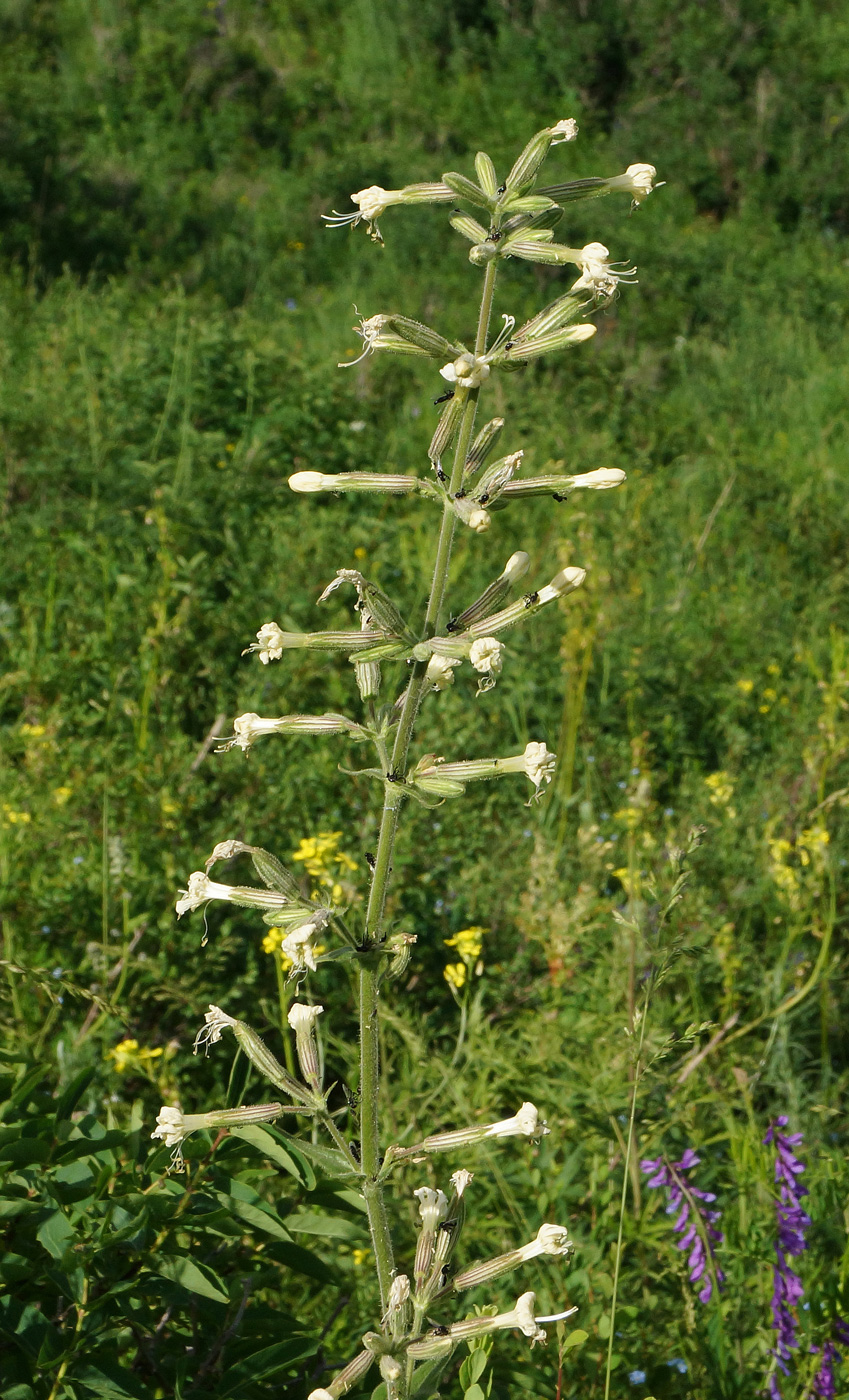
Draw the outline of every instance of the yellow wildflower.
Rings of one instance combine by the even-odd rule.
[[[490,930],[480,926],[473,926],[462,930],[452,937],[444,940],[444,946],[456,948],[459,955],[464,961],[472,963],[479,958],[482,948],[482,936]]]
[[[13,809],[11,805],[3,802],[2,806],[3,820],[3,824],[7,826],[26,825],[30,823],[32,819],[30,813],[25,811]]]
[[[709,800],[713,805],[724,809],[727,816],[733,820],[736,816],[736,809],[731,805],[734,793],[734,784],[727,772],[721,770],[705,777],[704,782],[709,791]]]
[[[461,962],[454,964],[450,964],[445,967],[443,976],[451,987],[458,991],[463,987],[467,979],[467,969],[465,963]]]
[[[754,681],[746,678],[741,678],[736,683],[737,687],[743,695],[750,695],[754,687]]]
[[[352,1257],[355,1268],[360,1268],[370,1261],[371,1257],[371,1251],[367,1248],[355,1247],[352,1251]]]
[[[20,727],[20,732],[25,738],[32,739],[40,738],[44,736],[46,732],[46,725],[35,723],[23,723]]]
[[[140,1048],[138,1041],[127,1037],[106,1053],[107,1057],[113,1060],[113,1067],[117,1073],[136,1072],[148,1073],[153,1062],[164,1053],[162,1048]]]
[[[72,795],[73,791],[72,787],[68,786],[61,786],[53,789],[53,801],[56,806],[64,806],[69,800]]]
[[[642,808],[632,804],[621,809],[614,814],[614,820],[623,824],[630,831],[634,831],[646,814]]]
[[[301,839],[297,850],[292,853],[293,860],[302,862],[306,871],[317,885],[312,894],[313,898],[317,898],[322,888],[330,891],[331,903],[338,905],[348,902],[351,897],[351,891],[346,889],[343,878],[346,873],[355,872],[358,868],[357,864],[349,854],[338,849],[342,832],[320,832],[314,836]]]

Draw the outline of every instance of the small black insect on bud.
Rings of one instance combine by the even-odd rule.
[[[375,869],[376,863],[376,859],[373,853],[369,852],[365,852],[365,856],[367,863],[372,871]]]
[[[450,400],[456,395],[454,389],[450,389],[433,401],[435,406]]]
[[[444,1337],[450,1334],[448,1327],[440,1324],[431,1327],[431,1337]]]
[[[539,593],[535,591],[526,595],[523,600],[525,606],[529,608],[535,605],[539,600]]]

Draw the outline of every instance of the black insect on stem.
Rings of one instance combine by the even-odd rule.
[[[525,595],[523,600],[525,607],[530,608],[539,602],[539,593],[535,591]]]
[[[450,389],[433,401],[435,406],[450,400],[456,395],[454,389]]]

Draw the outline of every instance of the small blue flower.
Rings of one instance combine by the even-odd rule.
[[[639,776],[641,770],[637,767],[633,767],[630,771],[632,776]]]
[[[41,926],[41,932],[48,935],[51,931],[51,927],[45,924]]]
[[[687,1363],[682,1358],[675,1358],[665,1363],[671,1368],[676,1370],[683,1375],[687,1373],[688,1369]]]
[[[664,815],[668,817],[674,816],[674,809],[670,807],[664,810]]]
[[[286,309],[291,310],[297,310],[297,301],[293,298],[290,297],[286,299],[285,304]]]
[[[605,821],[609,819],[609,813],[605,811],[600,814],[600,820]]]
[[[627,785],[625,781],[620,781],[617,783],[617,787],[624,790]]]
[[[73,865],[79,865],[83,863],[84,859],[83,855],[78,855],[73,858]]]
[[[628,1373],[629,1382],[633,1385],[640,1385],[645,1383],[647,1378],[645,1370],[636,1369]]]
[[[53,969],[51,975],[54,979],[58,979],[62,977],[63,971],[62,967],[58,967]]]
[[[596,761],[594,755],[588,754],[585,761],[588,763],[593,763]]]

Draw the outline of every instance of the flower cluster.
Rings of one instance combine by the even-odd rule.
[[[705,1208],[716,1200],[715,1193],[703,1191],[684,1178],[682,1174],[692,1170],[702,1160],[692,1148],[687,1148],[678,1162],[670,1163],[661,1157],[642,1160],[640,1169],[649,1176],[648,1188],[667,1188],[666,1214],[677,1214],[672,1227],[674,1232],[681,1235],[676,1248],[690,1251],[687,1261],[690,1281],[695,1284],[705,1279],[697,1296],[705,1305],[712,1298],[714,1278],[720,1287],[725,1277],[715,1262],[715,1249],[725,1238],[718,1225],[721,1214],[719,1210]]]
[[[843,1360],[840,1351],[834,1341],[826,1339],[822,1351],[822,1359],[812,1384],[812,1394],[825,1400],[836,1400],[837,1394],[835,1373],[835,1367]],[[849,1346],[849,1324],[838,1318],[833,1323],[834,1334],[844,1348]],[[817,1348],[812,1346],[811,1351],[817,1352]]]
[[[787,1115],[780,1115],[770,1126],[763,1140],[764,1145],[775,1147],[775,1181],[779,1188],[776,1210],[777,1237],[775,1245],[777,1259],[773,1269],[773,1287],[771,1310],[776,1339],[772,1352],[777,1369],[788,1377],[791,1351],[798,1346],[797,1321],[793,1309],[799,1306],[804,1293],[802,1280],[789,1261],[801,1255],[807,1247],[805,1232],[812,1222],[800,1203],[808,1190],[798,1179],[806,1168],[793,1150],[803,1139],[802,1133],[788,1134],[781,1131],[788,1123]],[[774,1369],[768,1379],[767,1386],[770,1400],[780,1400],[781,1394]]]

